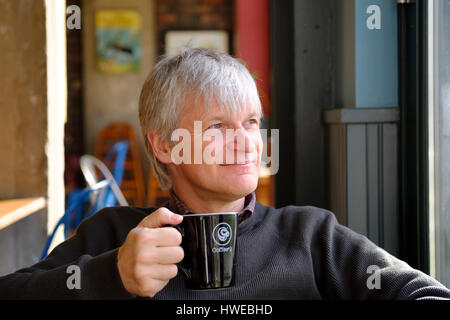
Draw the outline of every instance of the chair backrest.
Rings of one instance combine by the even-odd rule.
[[[117,159],[115,167],[116,176],[113,175],[105,164],[100,160],[90,155],[83,155],[80,159],[80,166],[84,176],[89,186],[92,186],[98,183],[97,179],[96,168],[100,171],[104,178],[111,182],[109,186],[112,192],[109,192],[109,188],[105,190],[105,195],[99,199],[100,201],[97,200],[97,210],[109,206],[114,206],[117,200],[121,206],[128,206],[128,203],[120,189],[120,183],[123,172],[123,167],[124,157],[122,154],[122,159]]]
[[[104,178],[114,181],[111,185],[111,190],[109,189],[105,192],[104,203],[96,202],[101,206],[97,209],[107,206],[112,206],[116,205],[116,200],[119,200],[120,205],[125,206],[129,205],[120,189],[124,173],[125,164],[129,145],[128,141],[119,141],[113,145],[111,149],[106,154],[103,162],[96,158],[90,155],[83,155],[80,159],[80,166],[87,183],[91,186]],[[99,170],[102,177],[98,177],[96,168]],[[112,169],[113,173],[111,173],[108,167]]]
[[[67,239],[70,229],[76,229],[83,219],[88,217],[102,208],[116,205],[117,201],[123,206],[128,206],[128,203],[119,187],[123,177],[127,151],[129,145],[127,141],[121,141],[113,145],[113,146],[106,155],[105,159],[110,165],[113,161],[113,174],[102,161],[90,155],[83,155],[80,159],[80,167],[88,185],[86,189],[78,189],[70,193],[67,198],[67,209],[54,228],[54,230],[48,238],[41,256],[41,260],[46,257],[52,241],[57,230],[61,225],[64,226],[64,234]],[[92,204],[86,214],[86,204],[90,202]],[[98,169],[103,178],[99,179],[96,169]]]
[[[49,237],[48,237],[43,250],[40,260],[44,259],[47,256],[50,246],[57,231],[60,226],[65,226],[69,225],[69,220],[71,212],[72,213],[81,206],[84,208],[86,201],[93,192],[97,192],[97,196],[100,197],[102,193],[97,191],[106,190],[109,185],[110,187],[111,181],[109,180],[103,180],[93,185],[81,190],[73,197],[68,205],[66,210],[63,215],[57,223]],[[91,209],[88,215],[92,214],[95,208]],[[65,235],[67,238],[67,228],[65,228]]]
[[[159,207],[163,205],[170,197],[170,192],[168,191],[162,190],[158,181],[152,169],[150,169],[149,177],[148,177],[147,200],[147,205],[150,207]]]
[[[120,185],[123,193],[130,205],[139,206],[143,206],[145,203],[145,190],[143,173],[137,138],[134,129],[130,124],[123,122],[116,122],[109,125],[98,133],[96,143],[94,156],[99,159],[106,159],[107,154],[116,143],[120,141],[127,141],[129,144],[129,152],[127,153],[125,162],[122,182]],[[104,162],[109,167],[108,163]],[[111,171],[115,171],[111,168],[110,166]]]
[[[129,142],[125,141],[120,141],[115,143],[111,149],[106,155],[104,159],[104,163],[106,167],[113,167],[113,175],[116,182],[120,187],[122,181],[124,172],[124,168],[128,150],[129,148]]]

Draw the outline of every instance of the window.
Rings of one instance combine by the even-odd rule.
[[[450,1],[446,0],[428,1],[428,51],[429,95],[429,153],[430,187],[429,191],[430,201],[430,273],[446,286],[450,286],[450,39],[449,35],[450,27]]]

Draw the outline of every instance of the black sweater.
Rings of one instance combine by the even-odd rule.
[[[153,299],[422,299],[450,298],[450,290],[429,276],[409,266],[375,245],[365,237],[337,223],[333,214],[325,210],[312,207],[302,207],[290,206],[278,209],[267,207],[257,203],[253,215],[238,226],[236,261],[236,282],[234,286],[226,289],[197,291],[186,289],[180,273]],[[55,248],[46,259],[32,266],[0,278],[0,298],[63,299],[108,299],[139,298],[128,293],[123,287],[117,268],[117,252],[130,230],[155,209],[128,207],[113,207],[104,209],[82,223],[75,235]],[[68,289],[67,282],[73,269],[68,269],[72,264],[79,267],[81,279],[81,288]],[[380,281],[376,282],[377,275]]]

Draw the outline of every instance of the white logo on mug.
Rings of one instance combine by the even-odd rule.
[[[232,230],[229,224],[225,222],[222,222],[215,226],[214,230],[213,231],[213,239],[216,244],[220,246],[224,246],[228,244],[231,240],[232,236]]]

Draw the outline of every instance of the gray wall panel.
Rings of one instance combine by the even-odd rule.
[[[371,124],[367,126],[367,169],[368,182],[367,186],[368,196],[368,237],[377,244],[380,244],[379,223],[380,216],[379,212],[381,208],[380,199],[380,191],[379,193],[380,184],[379,177],[381,173],[379,168],[380,164],[379,157],[379,131],[380,125],[376,124]]]
[[[366,148],[366,125],[353,125],[347,127],[347,182],[348,180],[347,188],[348,192],[347,195],[348,211],[347,216],[348,226],[352,229],[364,235],[367,235],[367,177],[366,173],[367,169]]]
[[[327,126],[327,148],[329,156],[327,177],[330,193],[327,197],[331,209],[338,218],[339,222],[362,234],[394,255],[399,256],[399,208],[398,145],[398,109],[377,109],[373,108],[369,110],[337,109],[325,111],[324,121]],[[339,177],[345,181],[339,181]],[[340,186],[346,186],[345,190]]]
[[[398,144],[397,140],[398,134],[396,124],[383,124],[383,149],[382,151],[383,159],[383,230],[384,248],[389,252],[397,256],[399,252],[398,239],[399,229],[398,186]]]

